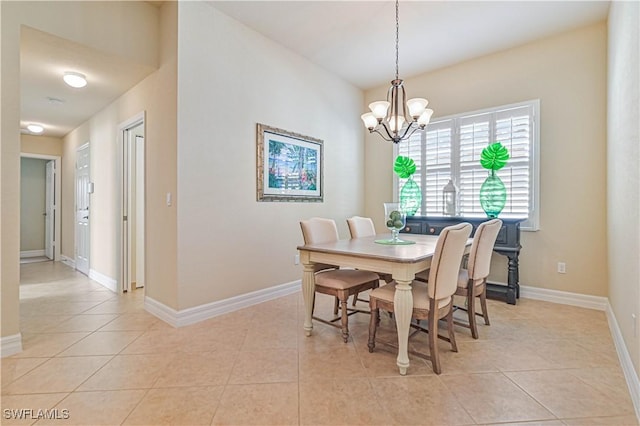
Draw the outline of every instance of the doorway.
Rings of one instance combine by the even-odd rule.
[[[90,179],[90,145],[88,141],[77,149],[76,158],[76,169],[75,219],[76,250],[75,263],[77,271],[89,276],[90,266],[90,195],[92,191],[92,185]]]
[[[21,153],[21,206],[20,253],[21,263],[25,263],[37,261],[60,260],[60,191],[61,181],[59,172],[60,168],[61,158],[56,156],[26,153]]]
[[[145,138],[144,113],[140,113],[120,126],[121,140],[121,209],[122,213],[121,238],[121,266],[119,288],[121,292],[128,292],[132,290],[143,288],[145,284]]]

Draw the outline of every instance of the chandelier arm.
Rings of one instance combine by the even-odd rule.
[[[407,103],[406,94],[406,92],[403,85],[402,88],[402,101],[403,115],[407,124],[408,124],[412,123],[413,119],[409,114]]]
[[[393,142],[393,139],[391,139],[387,137],[376,128],[377,129],[373,129],[369,131],[372,133],[377,133],[383,140]],[[386,131],[386,126],[385,129]],[[388,135],[388,130],[387,133]]]
[[[386,138],[381,132],[377,131],[385,140],[390,141],[397,143],[396,140],[397,138],[390,130],[385,122],[382,122],[380,126],[383,128],[387,136]]]
[[[417,131],[418,127],[416,124],[415,126],[413,122],[411,125],[410,125],[406,128],[404,133],[400,139],[401,140],[407,139],[409,138]]]

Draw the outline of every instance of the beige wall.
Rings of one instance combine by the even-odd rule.
[[[25,153],[56,156],[61,157],[63,152],[63,139],[55,137],[39,136],[22,134],[20,137],[21,143],[21,152]]]
[[[0,337],[14,336],[20,332],[19,323],[19,262],[20,228],[19,222],[20,202],[19,168],[20,146],[19,111],[16,105],[20,105],[19,80],[19,19],[16,23],[15,2],[0,2],[0,57],[0,70],[0,116],[1,120],[0,149],[1,174],[0,189],[0,300]]]
[[[91,196],[91,231],[91,249],[90,268],[115,280],[119,278],[120,193],[117,155],[118,157],[119,125],[145,110],[146,184],[147,224],[148,228],[146,244],[146,294],[174,308],[177,300],[175,275],[176,251],[176,219],[175,206],[166,207],[164,195],[168,192],[176,193],[176,157],[175,150],[176,136],[176,2],[168,2],[161,9],[162,52],[159,69],[81,126],[68,134],[64,139],[63,174],[63,211],[73,210],[74,166],[76,149],[84,143],[90,142],[91,162],[91,180],[94,184],[94,192]],[[73,257],[75,236],[72,215],[64,215],[63,222],[62,250],[64,255]]]
[[[436,116],[443,116],[534,99],[540,99],[541,111],[540,163],[540,231],[523,233],[520,267],[520,283],[525,285],[598,296],[607,296],[606,197],[606,55],[607,42],[606,23],[601,23],[408,79],[405,83],[409,96],[423,96],[428,98]],[[382,203],[392,198],[392,144],[381,142],[376,135],[366,135],[366,214],[377,218],[377,224],[382,224]],[[366,103],[385,96],[386,86],[366,92]],[[566,262],[566,275],[556,273],[556,263]]]
[[[640,369],[640,343],[637,333],[640,304],[640,85],[640,2],[612,2],[609,15],[608,99],[608,148],[607,152],[608,172],[608,205],[609,295],[610,302],[637,374]]]
[[[0,100],[1,132],[0,156],[2,175],[0,183],[0,227],[1,237],[0,249],[1,337],[10,336],[19,333],[19,173],[20,133],[19,122],[20,82],[19,66],[20,60],[20,26],[24,25],[107,52],[118,54],[153,67],[157,67],[159,49],[148,45],[158,40],[158,8],[146,2],[10,2],[2,1],[0,5],[1,32],[0,43],[1,64],[0,89],[2,95]]]
[[[45,211],[45,181],[46,177],[45,166],[48,160],[29,158],[21,158],[20,181],[21,194],[20,199],[21,203],[20,210],[20,251],[45,250],[45,219],[43,215]]]
[[[301,265],[294,265],[297,245],[302,243],[299,220],[315,216],[329,217],[337,220],[342,237],[348,236],[345,217],[362,212],[364,199],[363,130],[359,117],[362,100],[361,91],[224,15],[205,2],[179,2],[178,189],[178,252],[179,308],[183,309],[301,279]],[[324,140],[324,203],[277,203],[256,201],[256,123],[262,123]]]

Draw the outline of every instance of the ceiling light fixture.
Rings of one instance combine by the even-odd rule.
[[[66,71],[63,76],[65,83],[72,87],[77,88],[81,88],[87,86],[87,81],[85,75],[77,72]]]
[[[43,132],[44,131],[44,127],[40,125],[35,124],[31,124],[27,126],[27,130],[32,133],[37,134],[39,134]]]
[[[370,112],[366,113],[361,116],[365,126],[371,133],[378,133],[384,140],[391,141],[396,144],[407,139],[418,129],[424,130],[429,122],[433,113],[433,109],[427,109],[428,101],[423,98],[412,98],[407,101],[403,80],[399,79],[399,2],[396,0],[396,37],[395,50],[396,68],[395,79],[391,82],[391,86],[388,91],[386,101],[377,101],[369,104]]]

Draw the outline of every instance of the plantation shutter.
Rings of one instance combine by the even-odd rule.
[[[415,161],[417,169],[414,178],[423,192],[422,208],[416,214],[426,216],[443,216],[442,190],[451,178],[459,190],[459,215],[469,217],[486,217],[479,203],[480,188],[490,172],[480,165],[481,151],[493,142],[499,142],[509,150],[510,157],[505,167],[496,172],[507,188],[507,202],[499,217],[508,218],[529,218],[522,226],[537,230],[537,219],[533,214],[535,207],[534,153],[537,101],[530,101],[514,105],[495,108],[474,113],[457,115],[430,123],[425,132],[417,132],[406,142],[398,144],[397,155],[408,156]],[[407,179],[398,179],[398,195]]]
[[[484,214],[479,202],[479,194],[481,186],[488,175],[487,170],[480,165],[480,159],[482,150],[488,146],[492,133],[492,114],[481,114],[472,116],[459,118],[459,147],[460,157],[459,176],[457,184],[460,195],[460,200],[459,211],[461,216],[480,216]]]
[[[452,177],[452,158],[453,120],[443,120],[429,125],[426,134],[425,148],[426,166],[426,175],[423,188],[423,193],[426,215],[441,215],[443,212],[443,201],[442,190]]]
[[[497,173],[507,188],[507,202],[501,216],[508,217],[528,217],[532,206],[533,196],[531,173],[533,169],[531,148],[531,144],[534,114],[531,106],[527,105],[495,112],[495,135],[494,140],[500,142],[508,149],[510,157],[505,167]]]

